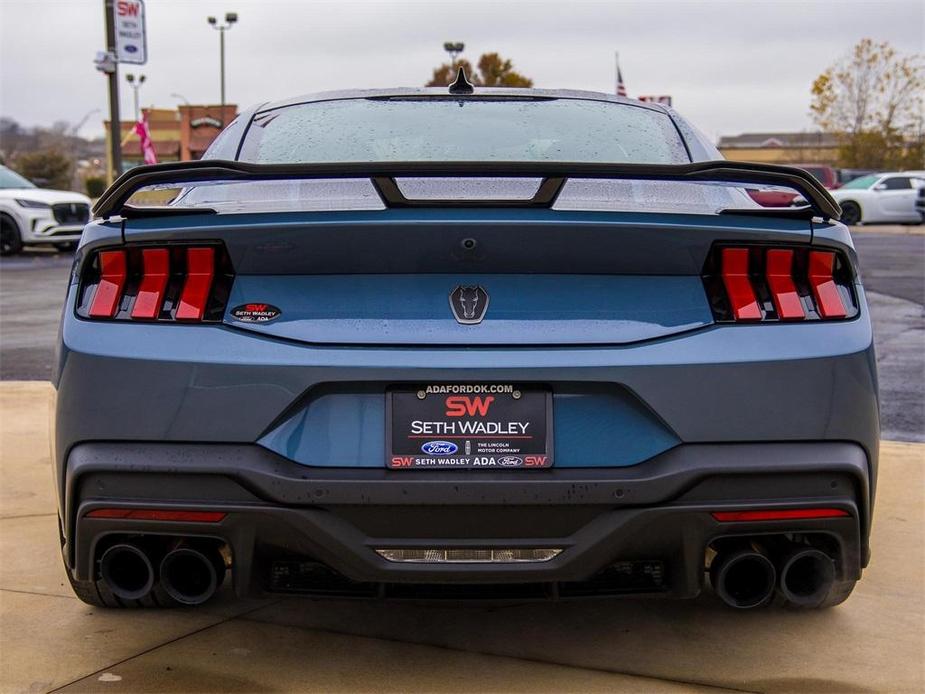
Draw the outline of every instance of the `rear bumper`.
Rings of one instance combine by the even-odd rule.
[[[75,446],[67,459],[62,516],[68,561],[76,578],[86,580],[92,575],[99,545],[113,535],[142,534],[216,537],[231,549],[235,589],[243,597],[284,590],[272,573],[287,562],[318,562],[350,580],[353,594],[376,595],[407,585],[487,584],[540,586],[546,594],[581,594],[576,582],[588,582],[616,563],[651,562],[663,568],[659,583],[637,586],[633,592],[651,592],[673,597],[692,597],[701,590],[705,549],[720,537],[816,533],[834,547],[841,581],[858,579],[869,554],[870,472],[864,449],[848,443],[681,445],[638,466],[619,468],[494,471],[392,471],[366,468],[324,469],[300,466],[257,446],[102,443]],[[562,552],[545,563],[459,564],[394,563],[377,554],[376,548],[472,548],[559,548]],[[847,517],[805,520],[719,523],[710,514],[714,511],[822,506],[846,510]],[[216,524],[86,517],[95,508],[220,510],[228,514]]]

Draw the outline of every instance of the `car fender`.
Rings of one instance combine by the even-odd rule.
[[[6,217],[10,218],[12,222],[16,225],[18,231],[21,237],[23,236],[23,231],[27,226],[18,210],[15,207],[16,203],[8,200],[0,199],[0,213]]]

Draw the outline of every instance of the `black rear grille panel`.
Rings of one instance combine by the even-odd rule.
[[[547,600],[665,593],[669,589],[666,566],[662,560],[619,561],[609,565],[587,580],[570,582],[486,583],[397,583],[359,582],[351,580],[322,563],[310,558],[297,558],[270,561],[266,577],[266,588],[268,592],[324,597],[413,599],[422,600]]]
[[[89,220],[89,205],[82,203],[61,203],[52,205],[52,212],[55,219],[59,224],[76,225],[81,225],[86,224]]]

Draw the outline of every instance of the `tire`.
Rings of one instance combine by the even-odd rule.
[[[862,212],[860,207],[856,202],[847,202],[841,203],[842,213],[840,221],[846,225],[851,226],[859,224],[862,222]]]
[[[17,224],[13,218],[3,213],[0,217],[0,256],[11,256],[19,253],[23,247],[21,235]]]

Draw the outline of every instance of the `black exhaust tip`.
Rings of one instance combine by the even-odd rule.
[[[141,599],[149,593],[154,583],[154,568],[149,558],[143,550],[133,545],[125,543],[121,543],[112,546],[105,551],[100,560],[100,571],[101,577],[111,592],[118,597],[125,600],[134,600]]]
[[[835,580],[835,564],[832,558],[820,550],[808,547],[794,550],[785,556],[781,562],[779,590],[784,598],[794,605],[800,607],[815,607],[823,603],[830,592]]]
[[[225,566],[220,553],[216,550],[201,551],[188,547],[182,547],[172,551],[165,555],[160,565],[160,578],[162,586],[169,596],[181,604],[190,605],[198,605],[208,600],[215,592],[224,578]]]
[[[729,606],[740,609],[747,609],[761,606],[769,602],[773,595],[776,581],[776,571],[774,565],[766,555],[752,549],[744,549],[716,556],[710,567],[711,583],[717,595]]]

